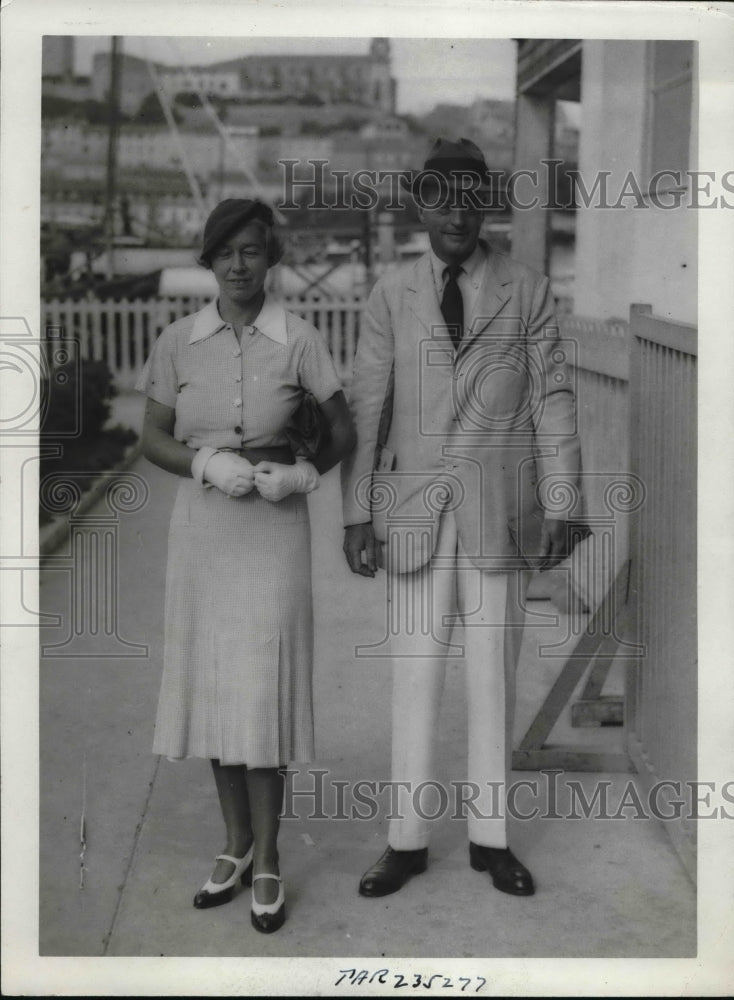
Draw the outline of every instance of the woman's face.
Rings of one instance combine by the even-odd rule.
[[[217,248],[211,259],[211,267],[219,287],[220,296],[238,306],[247,305],[259,296],[263,288],[268,269],[266,242],[266,236],[264,228],[256,223],[246,223]]]

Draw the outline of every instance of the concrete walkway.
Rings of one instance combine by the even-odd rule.
[[[346,783],[389,779],[390,677],[385,660],[355,657],[354,646],[377,641],[383,634],[384,582],[353,577],[343,562],[337,475],[332,472],[311,500],[317,642],[315,684],[317,763],[324,779],[302,772],[293,777],[294,789],[307,790],[323,779],[323,813],[345,813],[347,818],[307,818],[317,801],[314,795],[291,798],[295,816],[282,822],[280,848],[290,916],[280,933],[262,936],[250,927],[248,890],[225,907],[197,912],[190,903],[224,841],[210,766],[199,760],[175,765],[152,757],[150,748],[162,657],[162,622],[167,521],[177,481],[141,459],[131,471],[145,479],[151,492],[144,510],[119,518],[118,634],[122,641],[147,646],[147,655],[132,658],[120,644],[100,657],[100,635],[82,634],[69,658],[45,655],[41,670],[41,812],[40,955],[188,956],[623,957],[689,957],[696,952],[695,893],[657,820],[543,819],[545,780],[530,771],[513,777],[539,781],[538,798],[517,800],[523,809],[539,806],[541,817],[511,825],[511,843],[535,875],[539,891],[531,900],[502,895],[468,865],[465,822],[446,815],[436,821],[428,870],[394,896],[370,901],[357,896],[358,877],[381,853],[385,841],[388,798],[377,795],[377,814],[365,820],[350,816],[355,802]],[[465,774],[465,705],[461,661],[449,664],[441,720],[440,781]],[[527,634],[519,676],[518,734],[524,731],[560,668],[560,661],[537,660],[537,643],[551,639],[553,630],[535,629]],[[63,549],[42,573],[42,611],[61,615],[60,627],[43,629],[42,643],[61,643],[68,630],[72,577]],[[558,811],[564,815],[569,781],[578,779],[589,800],[599,779],[609,780],[608,801],[619,803],[629,776],[565,774],[558,781]],[[573,731],[610,748],[621,748],[621,730]],[[133,424],[139,417],[139,401],[128,398],[120,403]],[[80,861],[81,816],[86,844]],[[335,796],[345,788],[343,810]]]

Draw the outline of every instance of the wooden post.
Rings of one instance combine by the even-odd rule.
[[[640,437],[632,429],[640,427],[642,419],[640,369],[641,360],[639,339],[636,335],[639,316],[652,314],[652,305],[632,304],[630,310],[629,355],[630,359],[629,396],[629,416],[630,470],[633,474],[640,475]],[[633,618],[631,624],[639,641],[641,589],[642,585],[640,539],[640,523],[642,514],[640,510],[633,512],[630,523],[629,552],[631,562],[629,588],[629,603]],[[628,737],[636,738],[638,731],[639,659],[628,661],[625,677],[625,715]]]
[[[117,155],[117,138],[119,123],[119,97],[120,85],[119,62],[119,37],[113,36],[111,42],[110,65],[110,82],[108,98],[109,116],[109,124],[107,162],[107,176],[105,209],[106,271],[108,280],[114,277],[115,269],[114,252]]]

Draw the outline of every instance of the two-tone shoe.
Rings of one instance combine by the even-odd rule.
[[[218,906],[228,902],[233,898],[235,888],[240,881],[243,886],[248,886],[252,884],[252,866],[253,848],[251,847],[244,857],[240,858],[225,854],[221,854],[216,857],[215,861],[224,860],[230,862],[234,867],[234,871],[226,881],[220,883],[212,881],[211,876],[195,895],[193,903],[195,908],[202,909]]]
[[[253,889],[251,907],[251,921],[256,930],[262,933],[271,933],[278,930],[285,921],[285,894],[283,882],[280,876],[265,873],[253,876]],[[272,879],[278,882],[278,894],[274,903],[266,904],[258,902],[255,897],[255,883],[262,879]]]

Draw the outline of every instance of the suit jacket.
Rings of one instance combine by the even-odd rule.
[[[489,571],[523,567],[537,552],[544,512],[559,519],[578,513],[580,456],[572,378],[572,346],[560,340],[548,278],[482,244],[486,255],[483,279],[472,316],[465,316],[464,333],[458,352],[453,348],[441,310],[428,253],[412,264],[387,271],[370,293],[362,321],[350,399],[358,437],[357,449],[341,464],[345,525],[373,521],[377,539],[388,544],[389,569],[409,572],[425,564],[433,553],[441,514],[453,509],[463,548],[474,564]],[[383,449],[377,446],[389,426]]]

